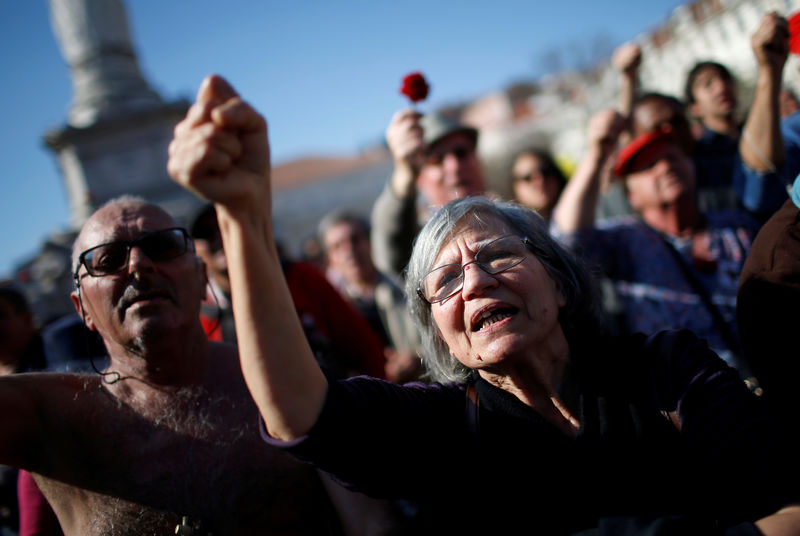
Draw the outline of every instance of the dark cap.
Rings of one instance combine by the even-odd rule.
[[[454,121],[438,113],[425,114],[421,119],[420,123],[423,128],[423,133],[424,141],[427,146],[431,146],[445,137],[455,133],[462,133],[467,135],[472,141],[473,147],[477,145],[478,135],[477,129]]]
[[[614,170],[615,175],[622,177],[630,173],[635,159],[662,147],[672,145],[675,141],[675,136],[671,127],[667,125],[660,128],[643,133],[634,139],[621,149],[618,155]]]

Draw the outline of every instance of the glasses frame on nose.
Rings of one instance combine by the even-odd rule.
[[[517,266],[525,260],[527,253],[532,253],[532,243],[528,238],[515,235],[504,235],[485,244],[478,249],[471,261],[463,264],[452,263],[439,266],[426,273],[419,281],[417,291],[419,297],[430,304],[439,303],[451,297],[463,289],[465,274],[464,268],[471,264],[475,264],[489,275],[496,275]],[[459,271],[457,277],[450,278],[447,284],[440,286],[431,297],[427,296],[425,290],[425,281],[432,275],[441,275],[443,270],[455,270],[457,267]],[[504,252],[508,253],[516,253],[502,258],[494,258],[482,259],[485,254],[496,253],[493,248],[498,248],[500,242],[515,238],[523,247],[517,252]],[[497,253],[504,253],[501,248]],[[511,240],[508,244],[514,244]]]
[[[186,229],[179,227],[173,227],[147,232],[132,240],[126,241],[113,241],[97,245],[82,252],[78,257],[78,261],[73,276],[76,282],[80,280],[79,273],[81,266],[85,268],[88,275],[95,277],[101,277],[123,272],[127,267],[130,260],[130,252],[133,247],[138,247],[152,262],[163,262],[177,258],[189,251],[194,252],[193,243]],[[115,263],[107,267],[100,266],[91,261],[95,254],[102,254],[106,249],[108,253],[120,254],[120,250],[111,248],[125,248],[124,261],[120,256]],[[176,249],[159,251],[157,246],[164,243],[155,240],[162,239],[167,234],[171,234],[175,239],[174,245]]]

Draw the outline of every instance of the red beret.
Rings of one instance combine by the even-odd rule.
[[[666,125],[657,129],[649,131],[638,136],[621,149],[617,157],[617,160],[613,170],[618,177],[623,177],[630,172],[630,168],[635,158],[646,153],[648,149],[652,149],[659,147],[663,144],[670,144],[675,141],[675,137],[671,127]]]

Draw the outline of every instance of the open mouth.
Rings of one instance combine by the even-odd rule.
[[[473,332],[481,331],[496,323],[512,316],[517,313],[517,308],[509,306],[503,306],[505,307],[492,308],[481,312],[474,320],[471,327]]]

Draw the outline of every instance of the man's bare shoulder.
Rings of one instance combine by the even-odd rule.
[[[70,445],[75,430],[86,420],[88,414],[105,405],[102,399],[99,379],[90,375],[36,372],[9,375],[0,377],[0,404],[14,410],[4,412],[0,418],[0,463],[35,470],[46,466],[53,456],[48,447]]]
[[[70,373],[40,372],[29,372],[4,376],[0,377],[0,397],[18,397],[19,401],[26,399],[40,406],[44,404],[51,405],[65,409],[61,404],[80,395],[99,395],[101,383],[100,375]]]
[[[23,382],[27,385],[39,385],[37,384],[52,386],[61,385],[65,388],[90,385],[99,386],[101,379],[100,375],[92,373],[48,372],[39,371],[19,373],[0,377],[0,382]]]

